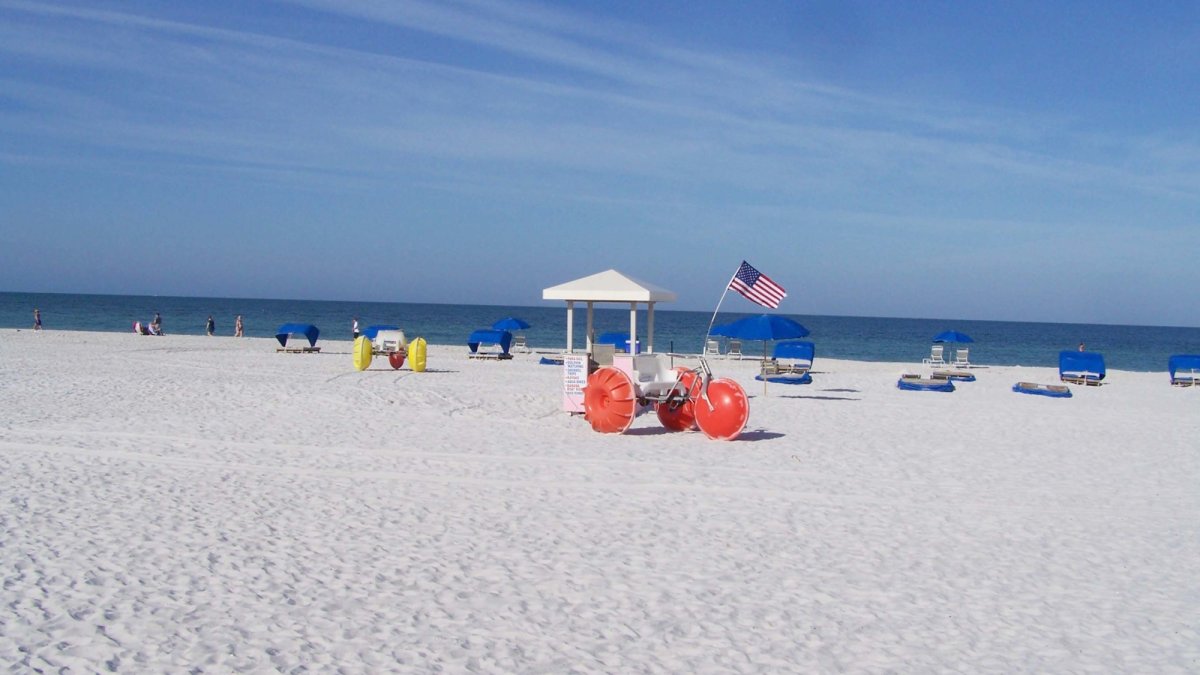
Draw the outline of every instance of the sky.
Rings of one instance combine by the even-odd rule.
[[[611,268],[677,292],[680,300],[662,309],[711,310],[743,258],[786,288],[785,313],[1199,326],[1200,247],[1200,4],[1192,2],[876,2],[834,1],[551,3],[497,0],[209,0],[199,3],[0,0],[0,291],[92,293],[539,305],[543,288]],[[752,312],[755,306],[735,295],[723,309]]]

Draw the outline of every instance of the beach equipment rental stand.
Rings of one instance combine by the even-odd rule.
[[[587,354],[591,354],[594,329],[594,304],[599,303],[628,303],[630,310],[630,344],[637,344],[637,311],[639,303],[647,305],[647,320],[646,353],[653,353],[654,321],[655,303],[675,300],[677,295],[673,292],[631,277],[614,269],[608,270],[544,289],[543,300],[565,300],[567,307],[566,338],[566,353],[564,357],[564,390],[563,409],[570,412],[584,412],[583,390],[588,376]],[[586,343],[585,354],[579,355],[574,354],[574,309],[577,302],[586,303]],[[632,362],[625,363],[626,374],[632,374]]]
[[[587,310],[587,335],[586,351],[591,352],[591,341],[594,330],[594,303],[628,303],[630,308],[630,341],[635,344],[638,339],[637,328],[637,306],[643,303],[647,305],[647,322],[646,353],[653,353],[654,309],[656,303],[676,300],[678,296],[673,292],[633,278],[613,268],[602,272],[544,289],[543,300],[562,300],[567,302],[567,353],[573,353],[574,306],[576,302],[585,302]]]

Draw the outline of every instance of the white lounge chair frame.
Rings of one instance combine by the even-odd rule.
[[[957,367],[970,367],[969,356],[969,348],[961,348],[955,350],[955,358],[953,365]]]
[[[948,365],[943,357],[944,353],[944,345],[940,344],[934,344],[931,348],[931,352],[930,357],[923,359],[923,363],[932,366],[941,366]]]
[[[741,341],[736,339],[730,339],[726,355],[728,358],[735,358],[742,359],[743,355],[741,347]]]
[[[517,334],[513,336],[513,340],[510,348],[510,352],[530,353],[531,351],[527,344],[526,337],[524,334]]]

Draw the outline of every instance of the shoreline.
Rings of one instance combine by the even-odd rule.
[[[128,335],[132,337],[189,339],[206,339],[222,338],[232,340],[261,341],[276,345],[274,338],[257,336],[238,338],[231,335],[212,335],[185,333],[167,333],[162,336],[140,336],[131,332],[71,330],[65,329],[44,329],[36,332],[31,328],[0,328],[0,338],[6,333],[31,333],[109,336]],[[912,362],[889,360],[853,359],[822,356],[818,350],[817,361],[822,361],[884,365],[890,364],[915,369],[929,368],[920,362],[920,356]],[[320,354],[338,354],[350,356],[353,344],[350,339],[321,338],[317,345],[322,347]],[[1020,364],[998,364],[972,361],[971,370],[1007,368],[1046,369],[1054,370],[1056,379],[1057,367]],[[757,359],[751,351],[740,359],[730,359],[723,356],[708,357],[711,363],[751,363],[761,360],[761,354]],[[1107,373],[1119,372],[1162,375],[1168,373],[1168,369],[1136,370],[1108,367]],[[467,353],[465,338],[462,344],[428,342],[429,346],[451,351],[461,349],[463,354]],[[528,356],[563,354],[565,350],[557,350],[535,345]],[[697,352],[666,352],[659,349],[659,353],[668,353],[678,357],[695,359],[701,355]],[[326,344],[333,344],[338,351],[330,351],[323,348]],[[406,337],[410,340],[420,337],[415,334]],[[953,368],[951,362],[941,368]],[[526,354],[516,354],[516,359]],[[582,353],[582,347],[575,352]],[[820,348],[820,340],[815,340]]]

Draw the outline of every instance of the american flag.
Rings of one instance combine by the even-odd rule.
[[[784,289],[745,261],[742,261],[741,265],[729,284],[729,288],[737,291],[749,300],[763,306],[777,309],[781,300],[787,295]]]

